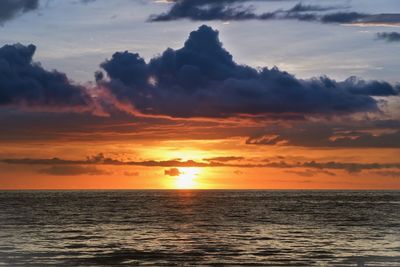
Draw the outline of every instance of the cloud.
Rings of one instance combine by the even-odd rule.
[[[376,34],[377,38],[377,39],[382,40],[389,42],[400,42],[400,33],[396,32],[380,32]]]
[[[291,146],[314,147],[347,148],[362,148],[366,147],[373,148],[400,148],[400,131],[397,124],[393,129],[388,129],[379,133],[373,133],[368,131],[379,128],[379,125],[371,125],[372,128],[367,131],[361,128],[357,130],[360,126],[355,125],[351,126],[346,124],[310,123],[301,123],[288,126],[276,126],[263,131],[263,133],[252,136],[247,139],[246,143],[250,145],[278,145]],[[382,125],[383,129],[391,125]],[[379,123],[384,124],[384,122]]]
[[[332,7],[334,6],[328,7],[328,6],[310,5],[304,4],[300,2],[300,3],[297,4],[292,8],[287,11],[292,12],[301,12],[318,11],[328,11],[333,9],[337,9],[339,7]]]
[[[275,11],[263,13],[257,13],[254,7],[250,5],[245,6],[241,4],[250,1],[240,1],[234,0],[230,1],[196,0],[180,0],[176,1],[169,1],[174,3],[168,12],[150,16],[149,21],[155,22],[176,20],[183,19],[188,19],[196,21],[200,21],[221,20],[225,21],[229,20],[233,21],[252,20],[291,20],[310,21],[324,23],[333,23],[378,26],[391,26],[400,25],[400,14],[368,14],[356,12],[342,12],[344,11],[325,13],[331,10],[345,8],[338,6],[328,6],[310,5],[299,3],[287,10],[279,9]],[[259,2],[267,2],[272,0],[265,0]]]
[[[164,170],[164,175],[169,176],[176,177],[174,176],[179,176],[181,173],[179,169],[177,168],[170,168],[172,169],[168,169]]]
[[[212,162],[226,162],[237,161],[244,160],[244,157],[232,156],[223,156],[221,157],[216,157],[202,159],[205,161]]]
[[[316,19],[316,15],[308,14],[303,15],[303,12],[314,12],[327,11],[338,7],[324,7],[316,5],[307,5],[299,3],[289,10],[278,10],[274,12],[259,14],[255,13],[255,8],[250,5],[247,6],[241,5],[245,2],[251,2],[249,1],[227,0],[218,1],[212,0],[179,0],[170,2],[174,2],[170,10],[164,13],[150,16],[149,21],[154,22],[178,20],[179,19],[188,19],[196,21],[225,20],[233,20],[237,21],[244,20],[255,20],[253,19],[263,20],[285,18],[294,18],[294,16],[301,20],[308,20],[310,18]],[[272,0],[264,0],[264,2],[268,2]]]
[[[87,175],[108,175],[112,173],[102,170],[101,170],[93,166],[68,165],[55,165],[48,168],[42,169],[38,171],[41,173],[50,175],[61,176],[68,176]]]
[[[355,26],[359,25],[360,26],[386,26],[391,27],[396,26],[400,26],[400,14],[396,13],[376,14],[365,14],[355,13],[353,19],[349,18],[349,22],[348,20],[347,23],[350,23]]]
[[[37,9],[39,5],[39,0],[1,0],[0,3],[0,24],[2,24],[7,21],[10,20],[19,15]]]
[[[33,159],[29,158],[15,159],[0,159],[0,162],[7,164],[22,165],[39,165],[43,166],[47,165],[54,166],[89,166],[102,165],[125,166],[163,167],[168,169],[164,170],[165,175],[173,176],[177,176],[180,174],[179,167],[206,167],[213,168],[218,167],[247,168],[275,168],[291,170],[297,168],[304,168],[316,170],[342,170],[351,173],[356,173],[365,170],[399,169],[400,169],[400,163],[370,163],[348,162],[336,162],[338,161],[321,162],[313,160],[299,161],[292,162],[283,160],[277,161],[250,161],[253,163],[241,163],[205,162],[190,160],[185,161],[177,160],[172,160],[158,161],[154,160],[138,161],[123,161],[102,156],[100,154],[93,157],[90,157],[85,160],[69,160],[57,158],[47,159]],[[92,158],[99,158],[93,162]],[[329,175],[327,172],[324,173]]]
[[[45,108],[50,108],[61,109],[65,108],[78,109],[86,109],[91,105],[92,100],[84,87],[72,84],[68,79],[66,75],[57,71],[48,71],[42,68],[39,63],[35,63],[31,60],[37,48],[33,45],[26,46],[19,44],[13,45],[6,45],[0,48],[0,105]]]
[[[6,159],[0,160],[1,162],[11,164],[38,165],[117,165],[134,166],[157,167],[196,167],[219,166],[223,166],[223,163],[214,163],[210,164],[203,162],[198,162],[191,160],[183,161],[175,159],[171,160],[159,161],[154,160],[140,161],[122,161],[104,156],[102,153],[89,157],[84,160],[68,160],[57,158],[57,157],[49,159],[34,159],[30,158],[16,159]]]
[[[385,169],[400,168],[400,164],[398,163],[389,163],[385,164],[377,163],[357,163],[337,162],[333,161],[329,162],[319,162],[312,161],[308,162],[305,162],[301,164],[303,167],[319,169],[343,170],[344,170],[350,173],[355,173],[360,172],[364,170]]]
[[[371,96],[390,96],[399,94],[399,86],[393,86],[386,82],[380,81],[365,81],[351,77],[341,83],[327,77],[322,77],[305,80],[298,79],[294,76],[275,67],[258,69],[236,63],[230,53],[224,49],[219,39],[218,32],[207,26],[203,25],[197,30],[192,32],[182,48],[176,50],[169,48],[160,55],[151,59],[148,64],[139,54],[126,52],[116,52],[110,60],[101,63],[110,80],[98,80],[99,86],[105,88],[121,102],[130,105],[141,113],[149,115],[164,115],[181,118],[196,117],[226,117],[242,115],[287,114],[339,115],[360,112],[374,112],[378,111],[377,101]]]
[[[172,7],[168,12],[158,15],[154,15],[150,16],[149,21],[167,21],[179,19],[184,18],[188,18],[192,20],[237,20],[254,19],[256,16],[251,10],[250,8],[246,8],[242,6],[238,7],[230,7],[231,4],[239,1],[229,1],[193,0],[183,0],[179,1],[176,1]]]
[[[336,176],[336,174],[332,172],[324,170],[314,170],[307,169],[307,170],[302,171],[298,171],[290,170],[285,172],[287,173],[296,174],[296,175],[304,177],[313,177],[320,174],[324,174],[330,176]]]

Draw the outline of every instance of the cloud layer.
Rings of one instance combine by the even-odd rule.
[[[349,162],[327,161],[321,162],[312,160],[304,161],[299,161],[271,160],[267,159],[259,161],[248,159],[252,163],[240,162],[225,162],[216,161],[210,162],[206,160],[198,161],[189,160],[185,161],[175,159],[162,161],[151,160],[143,161],[122,161],[106,157],[102,153],[84,160],[69,160],[57,158],[47,159],[33,159],[29,158],[19,159],[0,159],[2,163],[18,165],[28,165],[51,166],[50,168],[40,170],[40,172],[55,175],[103,174],[101,170],[95,169],[94,166],[101,165],[128,166],[158,167],[169,168],[164,170],[164,174],[168,176],[179,176],[181,173],[177,167],[195,167],[202,168],[207,167],[211,168],[220,167],[249,168],[271,168],[286,169],[290,171],[297,168],[304,168],[309,169],[313,173],[316,171],[329,171],[324,174],[335,175],[328,170],[341,170],[350,173],[355,173],[367,170],[383,170],[400,169],[400,163],[396,162],[392,163],[371,163]]]

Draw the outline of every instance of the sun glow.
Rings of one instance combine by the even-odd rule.
[[[190,167],[187,167],[183,168],[178,168],[180,173],[177,177],[176,175],[175,187],[179,189],[192,189],[196,188],[198,183],[197,179],[200,172],[199,168]]]

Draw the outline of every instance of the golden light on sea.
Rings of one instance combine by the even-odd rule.
[[[180,173],[179,175],[175,177],[174,186],[174,188],[179,189],[195,189],[198,187],[199,181],[198,182],[200,172],[200,168],[192,167],[180,167],[182,168],[178,168]]]

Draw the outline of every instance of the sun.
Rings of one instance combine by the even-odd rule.
[[[183,168],[178,168],[179,170],[179,174],[180,175],[176,176],[175,187],[178,189],[193,189],[197,187],[197,179],[200,172],[199,168],[191,167],[181,167]]]

